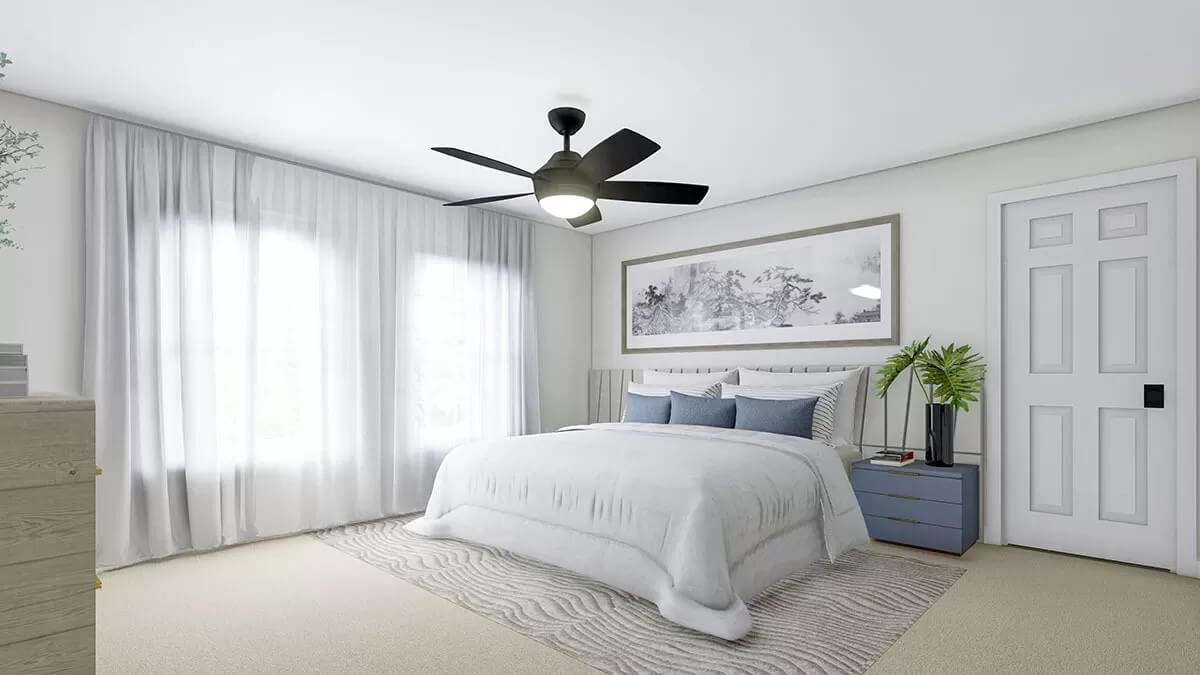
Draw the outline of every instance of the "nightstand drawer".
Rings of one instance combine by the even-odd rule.
[[[885,517],[865,516],[869,535],[874,539],[949,552],[960,553],[964,550],[962,530],[921,523],[908,522]]]
[[[892,494],[951,503],[962,504],[962,480],[925,475],[901,468],[883,470],[855,468],[852,472],[852,483],[855,490],[885,495]]]
[[[963,521],[962,506],[958,504],[877,494],[865,492],[856,493],[862,511],[865,516],[887,517],[892,516],[950,528],[961,528]]]

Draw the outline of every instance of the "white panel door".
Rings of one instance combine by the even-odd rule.
[[[1164,179],[1014,203],[1003,206],[1003,470],[1005,531],[1010,543],[1159,567],[1174,566],[1175,369],[1175,179]],[[1165,408],[1144,408],[1145,384],[1165,386]]]

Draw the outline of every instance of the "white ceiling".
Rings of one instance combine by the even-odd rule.
[[[963,0],[819,2],[741,0],[564,2],[444,0],[426,2],[253,0],[5,0],[0,15],[0,48],[14,60],[2,85],[12,91],[211,138],[452,199],[524,191],[528,181],[438,155],[429,146],[452,145],[534,170],[559,146],[544,114],[554,105],[577,105],[589,114],[574,146],[582,151],[623,126],[659,141],[663,150],[620,178],[701,182],[713,186],[700,208],[601,202],[605,220],[585,229],[595,233],[1200,97],[1200,2],[1181,0]],[[548,222],[531,197],[496,205],[498,209]]]

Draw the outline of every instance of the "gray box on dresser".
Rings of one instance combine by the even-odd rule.
[[[851,481],[866,521],[869,534],[874,539],[960,554],[970,548],[978,539],[979,505],[979,475],[977,466],[960,464],[950,467],[929,466],[919,461],[902,467],[871,464],[867,459],[852,466]]]
[[[95,409],[91,400],[54,396],[0,399],[0,673],[94,672],[95,576]]]

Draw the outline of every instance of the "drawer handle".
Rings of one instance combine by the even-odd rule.
[[[886,496],[894,498],[906,499],[911,500],[921,500],[920,497],[898,494],[894,493],[888,493]]]
[[[922,476],[919,472],[912,471],[894,470],[888,470],[887,472],[891,474],[909,476]]]
[[[920,524],[920,521],[912,519],[890,516],[885,517],[890,520],[907,523],[916,524]]]

